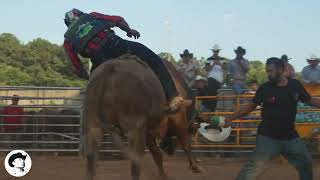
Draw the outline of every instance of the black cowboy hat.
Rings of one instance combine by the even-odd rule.
[[[23,156],[21,153],[18,153],[11,155],[8,161],[10,166],[13,167],[15,166],[12,164],[15,159],[20,158],[24,160],[26,159],[27,155]]]
[[[188,49],[185,49],[183,53],[181,54],[180,55],[181,58],[185,57],[189,56],[188,57],[192,58],[193,57],[193,53],[190,53]]]
[[[291,59],[293,58],[290,58],[285,54],[281,56],[281,60],[286,61],[290,60]]]
[[[234,50],[237,55],[239,53],[246,54],[246,50],[240,46],[238,46],[237,49]]]

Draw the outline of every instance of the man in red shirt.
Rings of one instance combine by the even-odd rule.
[[[24,113],[24,112],[23,108],[18,106],[19,100],[19,96],[17,95],[13,95],[12,100],[12,104],[7,106],[3,109],[1,114],[4,115],[9,115],[7,116],[2,117],[2,124],[18,124],[16,125],[7,125],[1,126],[1,132],[8,133],[17,133],[22,129],[20,124],[22,124],[22,116],[11,116],[14,115],[23,115]],[[2,135],[6,138],[2,138],[6,141],[18,140],[19,138],[18,134],[14,135],[8,135]]]

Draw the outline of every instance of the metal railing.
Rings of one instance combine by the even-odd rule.
[[[0,96],[0,100],[5,100],[6,103],[13,98],[9,94],[19,94],[19,100],[57,100],[78,101],[78,105],[56,104],[44,104],[46,101],[30,104],[26,104],[14,106],[10,104],[10,107],[18,107],[30,110],[21,115],[9,114],[0,114],[1,123],[0,124],[0,143],[0,151],[7,151],[11,149],[23,149],[27,151],[44,152],[78,152],[79,150],[81,117],[80,116],[82,97],[63,96],[65,91],[74,91],[74,94],[81,94],[82,89],[78,87],[45,87],[23,86],[8,86],[4,87],[0,87],[0,92],[5,91],[5,95]],[[43,96],[45,91],[56,92],[63,92],[58,94],[62,94],[62,96]],[[13,118],[11,117],[22,118],[21,122],[17,123],[11,123],[5,118]],[[41,89],[42,93],[37,92],[30,96],[30,93],[24,96],[24,92],[36,91]],[[3,104],[0,108],[5,108],[8,104]],[[13,126],[15,130],[10,130]]]
[[[209,149],[213,150],[218,148],[219,149],[251,149],[255,147],[255,140],[256,136],[254,135],[249,136],[244,134],[251,131],[257,131],[257,127],[261,120],[255,120],[257,119],[251,120],[250,119],[244,120],[238,119],[232,121],[233,125],[232,132],[230,138],[227,142],[217,143],[211,142],[203,137],[198,133],[194,136],[192,147],[198,149]],[[308,138],[313,140],[314,142],[318,144],[318,154],[320,151],[320,135],[318,130],[314,136],[310,136],[312,130],[316,129],[320,130],[320,122],[316,122],[314,123],[296,123],[296,126],[300,135],[304,138]],[[200,101],[202,100],[215,99],[220,100],[231,99],[235,99],[235,110],[239,110],[242,106],[241,101],[251,99],[254,95],[229,95],[227,96],[206,96],[196,97],[196,109],[200,109]],[[201,112],[201,114],[206,115],[217,115],[228,116],[233,114],[233,110],[228,112],[224,111],[222,112]],[[320,114],[320,109],[312,108],[314,109],[299,109],[298,112],[319,112]],[[253,127],[247,127],[245,126],[250,123],[254,123],[257,124]],[[260,114],[259,109],[250,114]],[[251,143],[246,142],[250,139]]]
[[[36,112],[34,114],[12,115],[6,115],[0,114],[0,118],[9,117],[21,117],[25,118],[25,122],[16,124],[4,123],[0,123],[0,128],[13,126],[18,126],[23,127],[23,131],[15,132],[0,132],[0,151],[7,151],[15,147],[21,148],[27,151],[42,152],[79,152],[83,146],[81,137],[82,131],[82,116],[81,105],[47,104],[28,104],[26,105],[20,105],[19,107],[31,109],[39,109],[44,111]],[[250,152],[255,145],[254,143],[243,143],[247,140],[254,141],[255,136],[250,136],[244,135],[245,132],[256,131],[256,127],[243,127],[244,124],[249,123],[259,123],[259,120],[252,120],[234,120],[235,126],[232,131],[231,140],[223,143],[213,143],[203,139],[200,134],[196,134],[192,146],[196,150],[192,151],[196,153],[209,152],[232,152],[237,151]],[[209,115],[229,115],[241,108],[241,100],[252,98],[252,95],[242,95],[240,96],[230,95],[224,96],[208,96],[196,97],[196,106],[199,110],[199,101],[205,99],[213,99],[215,98],[222,102],[227,100],[231,101],[235,101],[233,110],[217,112],[202,112],[202,114]],[[33,87],[25,86],[21,87],[13,86],[8,87],[0,87],[0,91],[20,91],[37,89],[46,90],[56,90],[60,91],[67,90],[81,91],[81,88],[43,87]],[[45,100],[53,100],[58,99],[78,101],[81,103],[82,98],[78,97],[68,97],[60,96],[54,97],[32,96],[19,96],[20,100],[34,100],[38,99]],[[110,134],[104,134],[104,140],[102,143],[103,147],[100,152],[119,152],[119,150],[114,148]],[[62,114],[57,109],[65,109],[78,111],[76,114]],[[5,96],[0,96],[0,100],[10,100],[12,96]],[[298,111],[318,112],[320,109],[309,109],[307,110],[300,110]],[[307,126],[313,126],[318,124],[303,123]],[[56,114],[50,114],[52,111],[45,111],[44,109],[52,110]],[[259,111],[256,111],[252,114],[259,114]],[[3,104],[0,108],[6,107]]]

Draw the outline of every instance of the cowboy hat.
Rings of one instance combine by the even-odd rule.
[[[207,139],[213,142],[222,142],[224,141],[230,136],[232,129],[231,127],[223,128],[220,129],[222,130],[215,129],[209,128],[211,129],[206,128],[211,125],[208,123],[202,123],[201,122],[200,127],[198,130],[199,133]]]
[[[320,61],[320,58],[318,57],[314,54],[312,54],[310,58],[307,58],[307,61],[316,61],[314,60],[319,61]]]
[[[190,53],[188,49],[185,49],[181,55],[180,53],[180,56],[181,58],[185,57],[189,56],[188,57],[192,58],[193,57],[193,53]]]
[[[238,46],[237,49],[234,50],[236,54],[237,53],[241,53],[246,54],[246,50],[240,46]]]
[[[285,54],[281,56],[281,60],[286,61],[290,60],[291,59],[293,58],[287,58],[289,57]]]
[[[197,75],[195,79],[195,81],[204,80],[202,81],[207,81],[207,78],[204,77],[200,75]]]
[[[213,51],[218,51],[222,50],[218,44],[213,44],[215,45],[211,48],[213,49],[209,49]]]
[[[24,160],[26,159],[27,155],[22,155],[21,153],[17,153],[15,154],[14,154],[10,156],[8,161],[10,166],[13,167],[14,167],[13,163],[15,159],[20,158]]]

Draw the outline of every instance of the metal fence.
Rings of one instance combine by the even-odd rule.
[[[23,149],[27,151],[42,152],[79,152],[80,124],[80,115],[82,99],[80,95],[82,89],[78,87],[44,87],[22,86],[6,86],[4,87],[0,87],[0,97],[1,103],[0,107],[1,111],[9,106],[14,108],[19,107],[24,109],[24,113],[20,115],[5,113],[0,113],[0,151],[4,151],[6,152],[13,149]],[[19,105],[15,106],[9,104],[14,94],[19,96]]]
[[[81,95],[82,89],[78,87],[36,87],[26,86],[20,87],[12,86],[0,87],[0,110],[11,104],[10,100],[14,94],[18,94],[21,102],[17,105],[26,111],[23,115],[14,115],[0,113],[0,151],[8,152],[13,149],[23,149],[30,152],[71,152],[78,153],[82,147],[81,138],[83,133],[81,127],[82,121],[81,114],[82,100]],[[199,134],[194,137],[193,147],[196,148],[193,152],[200,153],[226,152],[250,152],[254,146],[254,143],[243,143],[254,140],[254,136],[243,135],[243,132],[256,130],[256,127],[242,127],[241,123],[256,123],[257,120],[242,120],[234,122],[239,124],[233,130],[232,138],[234,138],[234,142],[215,143],[204,141]],[[219,94],[219,99],[218,112],[202,112],[205,114],[216,114],[225,115],[233,113],[234,110],[240,108],[240,97],[234,97],[227,94]],[[110,134],[105,134],[102,144],[101,152],[120,152],[114,146]],[[22,117],[23,121],[16,123],[9,122],[4,119],[11,117]],[[319,111],[319,109],[309,109],[309,111]],[[215,97],[202,97],[197,100],[203,99]],[[235,100],[237,106],[232,106]],[[320,141],[313,140],[320,144]],[[13,130],[9,128],[14,126]],[[242,96],[245,98],[250,96]],[[73,93],[66,93],[71,91]]]

